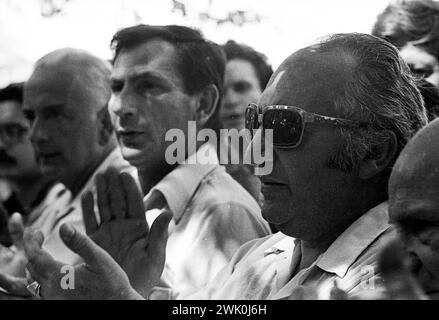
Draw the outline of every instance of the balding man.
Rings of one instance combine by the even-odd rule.
[[[252,144],[256,145],[263,130],[273,130],[273,172],[261,177],[264,197],[263,216],[281,231],[277,234],[249,242],[240,248],[229,263],[209,285],[191,298],[214,299],[282,299],[290,297],[297,288],[335,283],[351,297],[365,290],[375,290],[380,287],[379,273],[376,268],[379,251],[394,233],[388,222],[387,185],[391,167],[400,151],[415,132],[427,123],[426,112],[419,92],[407,66],[402,60],[396,48],[385,41],[367,34],[338,34],[330,37],[314,45],[298,51],[285,60],[273,75],[257,106],[252,104],[246,111],[247,128],[256,134]],[[59,278],[51,276],[59,265],[40,248],[41,236],[31,232],[26,234],[26,252],[30,258],[34,276],[40,281],[43,297],[77,297],[140,298],[128,284],[126,276],[100,247],[65,224],[60,231],[67,244],[83,256],[87,264],[77,266],[76,281],[81,281],[81,289],[75,292],[62,291],[56,284]],[[122,228],[141,219],[141,214],[136,213],[135,206],[141,199],[131,199],[114,215],[119,218],[101,225],[97,231],[104,238],[124,240],[125,247],[119,249],[118,256],[143,256],[147,262],[138,277],[129,277],[143,284],[146,290],[157,281],[162,266],[165,236],[153,228],[146,239],[137,237],[140,232],[128,237]],[[94,283],[99,282],[108,292],[96,292]],[[105,281],[110,273],[119,281]],[[109,194],[122,192],[116,188]]]
[[[97,173],[105,170],[110,166],[119,171],[130,167],[123,159],[117,145],[107,108],[111,92],[109,79],[111,70],[106,62],[82,50],[67,48],[51,52],[37,61],[33,72],[24,89],[24,112],[31,123],[31,140],[35,148],[38,161],[44,174],[63,183],[69,191],[59,193],[31,226],[42,231],[45,237],[44,247],[57,259],[66,263],[74,263],[79,258],[64,245],[59,236],[58,228],[61,224],[67,222],[71,223],[80,230],[84,230],[80,199],[86,191],[94,191],[94,178]]]
[[[401,232],[401,238],[410,259],[410,269],[426,294],[432,299],[439,299],[439,173],[438,169],[439,157],[439,146],[437,142],[439,137],[439,120],[435,120],[422,130],[410,141],[401,154],[396,163],[389,182],[389,212],[391,221],[396,224]]]

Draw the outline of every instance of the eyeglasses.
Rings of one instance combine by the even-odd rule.
[[[280,148],[297,148],[301,143],[306,123],[324,123],[339,127],[362,128],[370,127],[369,123],[360,122],[344,119],[325,116],[307,112],[300,108],[294,106],[278,105],[272,105],[264,107],[262,111],[257,105],[252,103],[248,105],[245,114],[245,127],[248,131],[253,139],[253,134],[261,125],[264,130],[269,129],[273,129],[273,146]]]
[[[28,128],[22,125],[18,124],[6,124],[4,125],[0,125],[0,138],[3,143],[7,145],[12,145],[22,141],[23,139],[27,134],[29,130]]]

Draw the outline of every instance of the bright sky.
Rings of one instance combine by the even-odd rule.
[[[172,0],[72,0],[66,4],[64,12],[51,18],[43,18],[40,13],[40,0],[0,0],[0,88],[12,81],[23,81],[29,76],[34,62],[43,55],[55,49],[63,47],[75,47],[85,49],[105,59],[112,57],[109,45],[112,36],[118,29],[140,23],[151,24],[182,24],[200,29],[206,37],[221,44],[230,39],[245,43],[266,54],[274,67],[278,66],[289,54],[321,37],[331,33],[344,32],[370,32],[377,15],[387,4],[389,0],[197,0],[178,0],[187,6],[188,16],[184,17],[178,12],[172,13]],[[204,21],[199,18],[199,13],[208,10],[213,17],[224,18],[229,11],[243,10],[262,15],[263,21],[257,24],[247,24],[242,27],[226,24],[219,26],[210,21]]]

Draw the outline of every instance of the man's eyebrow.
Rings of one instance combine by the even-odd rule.
[[[54,111],[58,112],[64,110],[66,106],[64,104],[60,103],[51,103],[49,104],[45,104],[41,105],[38,109],[38,113],[45,112],[49,112]]]
[[[170,85],[170,81],[164,77],[157,73],[149,71],[140,71],[138,72],[134,72],[130,74],[129,74],[128,78],[131,80],[148,79],[159,82],[164,83],[169,83]]]
[[[38,105],[37,106],[36,108],[40,110],[47,110],[63,108],[66,106],[62,103],[42,103]],[[34,112],[35,112],[35,108],[31,108],[27,105],[23,105],[22,111],[23,110]]]

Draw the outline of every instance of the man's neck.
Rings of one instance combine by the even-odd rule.
[[[380,192],[373,188],[369,188],[369,186],[365,186],[359,194],[347,202],[351,204],[338,213],[347,219],[343,221],[336,228],[329,233],[323,236],[317,241],[301,241],[301,258],[299,270],[309,267],[315,260],[331,246],[333,242],[355,222],[359,218],[367,212],[381,203],[387,200],[387,195]]]
[[[152,169],[143,170],[138,168],[138,175],[142,190],[143,194],[143,195],[147,195],[152,188],[158,183],[169,173],[175,168],[175,166],[171,166],[166,164],[161,167]]]
[[[170,165],[166,163],[161,163],[163,164],[158,165],[153,168],[152,167],[144,168],[137,167],[138,175],[142,190],[143,195],[147,195],[152,188],[158,183],[168,174],[179,165]],[[199,149],[204,143],[204,142],[198,141],[196,145],[195,154]],[[193,154],[187,154],[185,159],[187,159]]]

